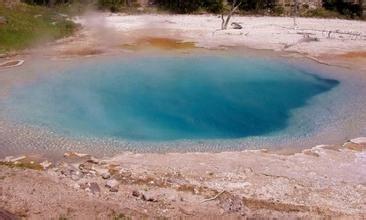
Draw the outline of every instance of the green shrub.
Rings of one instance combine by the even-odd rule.
[[[222,11],[223,7],[223,0],[192,0],[188,1],[186,0],[156,0],[155,3],[158,7],[164,10],[167,10],[176,13],[191,13],[196,12],[200,10],[202,10],[213,13],[218,13]]]
[[[349,18],[353,18],[360,17],[362,16],[362,12],[363,10],[361,4],[353,4],[353,2],[351,1],[331,0],[323,0],[323,7],[328,10],[335,11]]]
[[[285,12],[285,10],[283,6],[278,6],[274,7],[274,8],[272,12],[274,15],[279,16],[283,15]]]
[[[305,11],[302,15],[302,16],[307,17],[311,17],[328,18],[341,18],[345,17],[343,16],[339,13],[335,11],[324,9],[326,8],[316,8],[318,9],[309,10]]]
[[[0,5],[0,12],[1,16],[4,16],[8,23],[0,26],[0,51],[7,51],[21,49],[31,46],[35,44],[60,38],[71,35],[77,27],[73,22],[68,20],[64,17],[53,11],[47,8],[36,6],[32,6],[24,4],[20,4],[16,6],[9,8]]]

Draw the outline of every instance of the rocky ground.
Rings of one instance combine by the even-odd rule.
[[[65,153],[63,160],[48,162],[43,158],[32,155],[17,157],[7,157],[1,161],[0,171],[0,218],[13,219],[8,216],[24,217],[28,219],[111,219],[172,217],[197,218],[256,218],[260,217],[271,218],[316,218],[333,217],[359,219],[366,218],[366,137],[350,140],[342,146],[318,146],[296,154],[286,155],[271,153],[265,150],[253,151],[213,153],[188,153],[146,154],[126,153],[110,158],[95,158],[89,155],[72,152]]]

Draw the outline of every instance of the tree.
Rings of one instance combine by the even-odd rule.
[[[240,6],[242,3],[242,1],[240,0],[233,0],[229,13],[226,18],[225,20],[224,17],[224,9],[221,15],[222,22],[221,27],[222,30],[226,30],[228,26],[230,20],[232,16],[235,12]]]
[[[295,28],[297,25],[296,19],[298,15],[299,8],[299,4],[298,0],[293,0],[293,23]]]

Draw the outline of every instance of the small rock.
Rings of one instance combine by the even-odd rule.
[[[89,184],[90,191],[94,194],[99,193],[100,193],[101,190],[99,186],[96,182],[93,182]]]
[[[231,25],[233,28],[234,29],[242,29],[243,28],[241,24],[240,26],[240,24],[236,22],[232,22]]]
[[[105,186],[108,188],[117,188],[119,186],[119,182],[117,180],[113,179],[107,181]]]
[[[80,170],[85,173],[87,173],[93,169],[93,165],[90,163],[87,162],[83,163],[78,166],[79,170]]]
[[[118,188],[116,187],[112,187],[111,189],[110,187],[110,192],[118,192]]]
[[[47,161],[45,161],[41,163],[40,164],[44,170],[48,169],[52,164],[52,163],[46,160]]]
[[[91,158],[87,160],[87,162],[95,164],[99,164],[101,162],[99,160],[93,157],[91,157]]]
[[[103,179],[109,179],[111,176],[109,172],[105,172],[107,173],[104,173],[101,175]]]
[[[144,201],[153,202],[157,202],[159,201],[155,198],[149,195],[148,195],[141,193],[141,194],[140,198]]]
[[[124,169],[121,169],[119,172],[119,174],[123,177],[127,177],[125,178],[130,177],[132,176],[132,172],[128,170]]]
[[[84,190],[89,187],[88,183],[80,183],[79,185],[81,190],[82,188]]]
[[[101,178],[108,179],[110,178],[110,174],[108,169],[104,168],[101,168],[94,165],[95,166],[93,166],[90,168],[94,171],[99,175],[103,177]]]
[[[142,193],[136,190],[135,189],[132,193],[132,196],[137,197],[144,201],[152,202],[156,202],[159,201],[155,198],[153,196]]]
[[[72,180],[76,181],[80,179],[80,176],[76,175],[77,174],[72,174],[71,177]]]
[[[141,195],[139,191],[135,190],[132,192],[132,196],[136,197],[140,197],[140,195]]]
[[[319,157],[320,155],[319,154],[315,152],[310,149],[306,149],[302,151],[303,153],[303,154],[311,156]]]

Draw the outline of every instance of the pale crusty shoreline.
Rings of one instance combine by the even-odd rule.
[[[50,158],[30,154],[25,156],[3,158],[0,167],[0,219],[4,209],[17,216],[32,219],[57,218],[78,219],[128,217],[135,219],[163,217],[174,218],[273,218],[320,218],[331,217],[361,219],[366,218],[366,141],[364,137],[341,145],[322,145],[295,154],[283,155],[260,150],[214,153],[123,153],[113,157],[97,159],[91,156],[70,152],[66,154],[64,159],[49,162]],[[155,38],[180,40],[184,42],[193,42],[196,46],[212,49],[241,46],[257,49],[266,49],[294,53],[310,57],[318,61],[350,67],[357,62],[357,70],[366,70],[364,53],[366,49],[366,22],[356,21],[299,18],[297,22],[298,26],[294,29],[292,18],[268,17],[234,17],[232,21],[240,22],[245,29],[218,31],[220,20],[217,16],[207,15],[137,15],[122,16],[114,14],[93,14],[75,19],[85,27],[77,35],[57,42],[46,48],[39,48],[14,57],[26,60],[33,55],[60,58],[67,58],[114,53],[136,49],[134,46],[143,39]],[[346,34],[338,34],[337,30],[360,33],[360,37],[352,38]],[[317,41],[303,42],[304,33],[318,39]],[[15,81],[7,79],[3,81],[0,75],[0,84]]]
[[[291,155],[272,154],[264,150],[252,150],[240,152],[206,153],[171,153],[163,154],[151,153],[147,154],[125,153],[109,158],[98,159],[89,155],[72,152],[65,153],[63,161],[51,163],[44,159],[33,156],[8,157],[1,161],[0,207],[16,215],[31,219],[57,218],[84,219],[96,218],[101,219],[114,219],[119,216],[135,219],[164,217],[169,218],[213,218],[217,219],[236,218],[265,218],[308,219],[319,218],[362,219],[366,217],[366,138],[359,138],[349,141],[341,146],[323,145]]]

